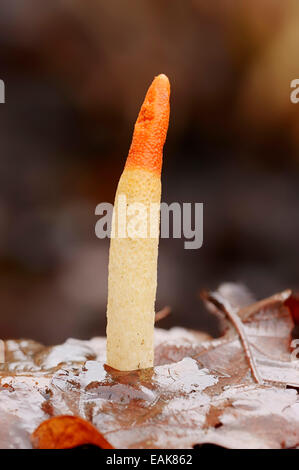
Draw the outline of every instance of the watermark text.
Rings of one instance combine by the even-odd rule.
[[[159,238],[159,222],[160,224],[160,234],[161,238],[184,238],[184,249],[199,249],[203,244],[203,203],[182,203],[174,202],[170,204],[164,202],[145,204],[138,202],[128,203],[125,193],[118,195],[115,207],[111,203],[104,202],[97,205],[95,210],[95,214],[102,217],[97,221],[95,228],[95,233],[98,238],[128,238],[132,239]]]

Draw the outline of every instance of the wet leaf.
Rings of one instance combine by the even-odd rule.
[[[46,446],[50,446],[47,423],[54,423],[60,415],[76,416],[92,424],[114,448],[190,448],[199,444],[212,444],[230,448],[291,448],[299,445],[299,362],[291,354],[291,333],[293,329],[293,297],[289,289],[257,303],[243,286],[224,284],[215,292],[203,292],[202,296],[209,310],[218,315],[223,323],[223,336],[215,340],[204,333],[177,328],[169,330],[156,329],[155,350],[155,368],[121,373],[105,366],[105,338],[94,338],[89,341],[68,340],[65,344],[48,348],[33,342],[13,341],[5,343],[11,360],[0,369],[0,409],[3,425],[0,430],[1,447],[31,447],[30,434],[43,423],[33,435],[33,443],[43,429]],[[84,444],[96,444],[86,438]],[[54,416],[54,421],[45,421]]]

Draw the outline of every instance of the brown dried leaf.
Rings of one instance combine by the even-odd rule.
[[[97,429],[88,422],[76,416],[65,416],[63,415],[52,418],[41,423],[31,436],[32,444],[34,448],[43,449],[69,449],[88,444],[94,445],[103,449],[111,449],[113,448]]]
[[[288,302],[290,290],[256,303],[241,286],[224,285],[217,292],[204,294],[208,307],[225,318],[229,327],[221,338],[213,339],[201,333],[175,328],[168,331],[156,328],[155,365],[153,369],[129,372],[119,372],[105,366],[105,338],[94,338],[89,341],[68,340],[64,345],[47,348],[32,343],[10,342],[11,362],[0,370],[0,411],[4,425],[0,431],[0,442],[3,447],[30,447],[29,433],[50,416],[71,415],[79,416],[93,424],[115,448],[189,448],[196,444],[211,443],[230,448],[273,448],[296,447],[299,442],[299,404],[297,390],[299,386],[299,362],[290,358],[290,343],[293,323]],[[253,363],[259,379],[253,374]]]
[[[250,304],[244,301],[239,308],[235,296],[236,290],[241,298],[243,288],[227,284],[214,293],[204,293],[203,297],[207,304],[208,308],[225,316],[233,327],[227,330],[223,337],[214,344],[207,345],[206,351],[197,356],[203,365],[208,366],[207,358],[213,357],[213,368],[217,367],[219,360],[223,361],[229,357],[229,361],[237,362],[240,356],[246,359],[247,365],[243,364],[243,374],[249,366],[253,380],[261,385],[265,382],[274,382],[281,385],[290,385],[299,386],[299,370],[291,359],[290,353],[291,334],[294,324],[289,309],[284,305],[291,295],[291,291],[287,290],[261,301]],[[232,374],[230,363],[228,363],[227,373]],[[234,357],[230,355],[235,348]]]

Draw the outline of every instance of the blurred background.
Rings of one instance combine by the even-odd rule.
[[[299,289],[298,263],[299,203],[298,181],[299,159],[299,106],[290,102],[290,81],[299,77],[299,4],[297,0],[253,0],[208,2],[204,0],[111,0],[107,3],[96,0],[0,0],[0,77],[6,84],[6,103],[0,105],[0,338],[29,337],[47,344],[61,342],[68,337],[87,338],[105,333],[105,320],[109,240],[98,240],[95,235],[95,207],[100,201],[112,202],[128,150],[134,123],[147,88],[155,75],[163,72],[169,76],[172,88],[170,129],[164,152],[163,181],[163,201],[204,202],[204,244],[200,250],[184,250],[184,240],[160,240],[157,310],[169,304],[173,314],[160,322],[160,327],[185,326],[217,333],[216,320],[206,312],[199,299],[200,288],[215,288],[222,281],[243,281],[258,297],[267,296],[287,287]]]

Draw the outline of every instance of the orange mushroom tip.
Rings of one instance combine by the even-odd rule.
[[[153,81],[147,92],[145,99],[141,107],[135,126],[131,145],[127,159],[125,169],[133,169],[137,168],[147,170],[154,173],[159,177],[161,173],[163,150],[164,145],[168,128],[170,107],[169,103],[170,91],[170,84],[166,75],[160,73]]]

